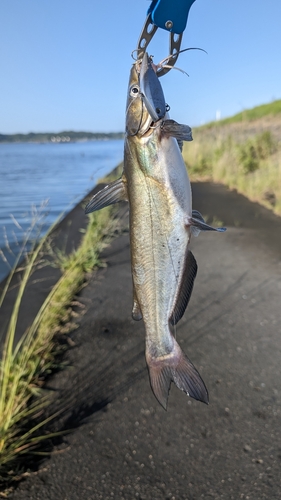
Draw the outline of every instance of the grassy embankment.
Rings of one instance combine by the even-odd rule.
[[[218,183],[222,183],[246,196],[253,201],[259,202],[281,216],[281,99],[268,104],[262,105],[217,122],[213,122],[201,127],[193,129],[194,142],[185,144],[183,153],[190,177],[192,181],[210,180]]]
[[[13,480],[22,467],[22,462],[20,458],[27,454],[34,453],[43,440],[52,437],[43,430],[46,425],[55,415],[44,419],[44,408],[50,405],[50,394],[43,391],[45,377],[50,374],[57,364],[57,355],[61,353],[59,339],[62,334],[74,328],[72,304],[74,298],[86,281],[87,274],[100,264],[99,257],[100,252],[108,243],[118,224],[118,220],[112,216],[112,207],[107,207],[101,211],[90,215],[88,225],[79,248],[69,256],[63,255],[60,251],[58,262],[62,271],[61,278],[53,288],[38,312],[32,323],[18,345],[14,346],[14,340],[19,311],[27,285],[32,286],[30,280],[33,272],[42,261],[49,239],[49,233],[40,242],[34,245],[25,262],[21,267],[23,268],[19,288],[13,310],[7,330],[3,356],[0,365],[0,483],[6,484]],[[0,309],[16,269],[14,267],[0,298]]]

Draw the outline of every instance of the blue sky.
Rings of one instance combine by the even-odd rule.
[[[146,0],[31,0],[1,0],[0,12],[0,133],[34,132],[72,130],[103,131],[117,131],[124,130],[125,105],[129,71],[132,63],[131,52],[135,48],[150,2]],[[166,101],[171,107],[170,117],[180,122],[194,126],[215,119],[217,110],[224,117],[254,106],[281,98],[281,64],[280,60],[281,38],[281,0],[196,0],[191,9],[182,47],[201,47],[208,52],[189,51],[179,56],[177,65],[188,73],[189,78],[177,71],[171,71],[161,79]],[[154,55],[154,62],[158,62],[168,54],[168,33],[159,29],[149,47],[149,53]]]

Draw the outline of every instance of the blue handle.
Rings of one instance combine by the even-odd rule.
[[[151,16],[152,22],[158,27],[177,34],[181,34],[185,29],[189,12],[191,6],[195,0],[153,0],[148,12]]]

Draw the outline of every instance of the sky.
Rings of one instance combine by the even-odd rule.
[[[127,88],[130,68],[133,61],[130,53],[135,49],[150,4],[148,0],[1,0],[0,9],[0,133],[57,132],[65,130],[100,132],[123,131]],[[197,47],[204,49],[207,53],[196,50],[180,54],[176,65],[188,73],[188,77],[175,69],[161,78],[166,102],[171,106],[170,116],[178,122],[196,126],[221,117],[230,116],[245,109],[281,98],[281,4],[280,0],[196,0],[190,10],[187,26],[183,37],[182,48]],[[169,33],[158,29],[148,51],[156,63],[168,55]]]

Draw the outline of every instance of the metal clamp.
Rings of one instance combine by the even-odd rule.
[[[183,34],[176,34],[171,32],[169,42],[169,57],[166,58],[165,65],[166,67],[159,68],[157,71],[157,76],[160,77],[167,73],[175,64],[179,54]],[[137,47],[137,59],[142,59],[146,51],[149,44],[158,28],[151,20],[151,16],[149,13],[140,36]]]

